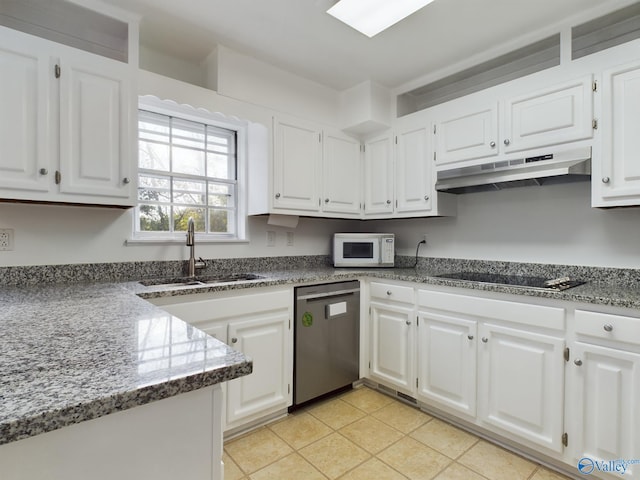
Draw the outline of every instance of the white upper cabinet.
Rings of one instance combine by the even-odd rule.
[[[541,154],[541,150],[547,147],[590,139],[593,137],[593,80],[591,74],[573,80],[554,84],[531,93],[500,99],[495,89],[492,93],[483,92],[439,106],[436,114],[436,165],[452,165],[469,166],[494,161],[526,155],[530,151],[534,155]],[[507,90],[515,88],[513,84],[506,86]]]
[[[361,147],[360,142],[339,132],[325,130],[323,141],[323,157],[322,208],[323,212],[350,214],[358,217],[361,211]]]
[[[130,207],[136,204],[136,125],[138,53],[137,17],[102,4],[94,4],[91,10],[65,2],[45,2],[36,9],[24,2],[14,2],[2,23],[11,27],[0,26],[0,101],[0,198],[8,200]],[[85,23],[97,28],[83,28]]]
[[[474,106],[465,104],[459,105],[451,110],[444,113],[443,118],[436,123],[436,160],[438,164],[449,164],[467,160],[495,156],[498,152],[497,144],[498,138],[498,102],[490,102],[485,105]]]
[[[529,94],[508,99],[504,101],[504,125],[502,147],[505,153],[516,152],[591,138],[593,134],[592,122],[593,118],[593,82],[592,75],[560,84]]]
[[[0,45],[0,103],[2,107],[0,115],[0,188],[17,190],[46,192],[49,188],[48,178],[44,172],[51,170],[50,126],[48,119],[48,103],[50,85],[48,80],[49,57],[46,52],[38,49],[42,42],[37,39],[2,29],[0,33],[4,40]]]
[[[273,202],[273,212],[278,213],[298,213],[315,216],[344,217],[358,217],[361,212],[361,154],[359,141],[332,129],[324,129],[316,124],[298,119],[283,118],[274,118]]]
[[[433,199],[434,180],[432,176],[432,164],[430,140],[431,136],[426,125],[424,126],[415,126],[404,129],[398,131],[396,137],[397,141],[396,150],[395,178],[396,182],[396,212],[427,212],[431,210]]]
[[[131,175],[133,158],[130,154],[131,138],[136,130],[135,123],[130,120],[132,99],[130,70],[127,65],[113,60],[100,58],[80,50],[66,57],[66,61],[60,63],[60,168],[63,173],[59,189],[63,193],[126,198],[131,194],[131,183],[136,180]]]
[[[314,124],[297,120],[295,122],[282,119],[274,119],[274,147],[273,180],[274,194],[273,205],[274,209],[285,209],[316,212],[319,210],[319,181],[320,177],[322,149],[321,140],[321,130]]]
[[[605,70],[602,79],[602,116],[599,122],[602,138],[601,160],[599,164],[594,163],[592,184],[593,188],[592,204],[597,207],[635,205],[640,203],[640,63],[636,61],[630,64]]]
[[[14,200],[131,206],[135,204],[135,159],[133,138],[135,134],[135,88],[134,69],[128,64],[101,57],[0,26],[0,84],[2,107],[0,118],[0,197]]]
[[[386,214],[391,215],[394,210],[393,206],[394,193],[393,150],[393,137],[390,132],[384,135],[374,138],[365,143],[364,150],[364,208],[365,216],[372,215]]]

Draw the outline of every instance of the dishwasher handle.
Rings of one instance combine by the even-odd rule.
[[[319,293],[314,293],[306,295],[297,296],[297,300],[311,300],[332,297],[339,296],[356,293],[360,292],[360,288],[356,288],[352,289],[338,290],[335,291]]]

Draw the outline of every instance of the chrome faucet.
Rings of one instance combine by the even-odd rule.
[[[194,222],[193,217],[190,217],[188,221],[188,226],[186,238],[186,246],[190,247],[190,255],[188,265],[188,277],[195,277],[195,273],[196,269],[201,269],[206,267],[205,261],[200,257],[198,261],[196,261],[195,256],[195,226]]]

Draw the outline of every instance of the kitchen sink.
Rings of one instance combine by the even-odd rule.
[[[265,278],[263,276],[252,274],[230,274],[228,275],[216,275],[206,276],[184,277],[161,278],[142,280],[139,283],[145,286],[158,286],[167,287],[190,286],[208,285],[230,283],[254,280]]]

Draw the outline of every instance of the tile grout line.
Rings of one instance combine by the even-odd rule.
[[[368,462],[376,460],[404,479],[410,478],[378,456],[403,440],[409,438],[445,457],[449,462],[431,477],[436,478],[455,465],[473,472],[483,479],[491,480],[481,472],[460,462],[465,455],[485,439],[468,432],[476,440],[454,458],[412,436],[416,431],[430,423],[437,418],[422,410],[407,404],[374,389],[364,387],[369,391],[387,397],[390,401],[380,406],[362,403],[367,409],[357,405],[357,401],[353,403],[344,397],[353,396],[355,392],[366,390],[355,389],[339,396],[326,400],[322,403],[306,407],[281,420],[263,426],[251,432],[247,432],[247,436],[265,429],[287,446],[291,451],[285,455],[261,467],[254,472],[249,473],[241,465],[225,448],[225,452],[244,476],[240,480],[250,480],[252,475],[270,467],[283,459],[293,455],[297,455],[324,479],[330,480],[334,478],[327,474],[301,454],[300,450],[307,448],[335,433],[344,440],[355,446],[366,454],[366,458],[339,475],[334,480],[344,479]],[[387,445],[376,453],[372,453],[355,440],[350,439],[342,430],[366,418],[383,424],[399,434],[401,437]],[[285,422],[290,418],[294,418],[298,414],[305,414],[326,428],[327,432],[311,442],[297,449],[283,436],[287,430],[282,430],[283,435],[278,434],[272,427]],[[406,406],[426,416],[427,420],[415,427],[408,421],[409,429],[405,432],[373,415],[394,404]],[[353,408],[357,413],[363,415],[336,428],[311,412],[316,409],[332,403]],[[533,480],[544,468],[542,464],[532,461],[535,467],[526,480]],[[444,420],[438,419],[445,424],[457,429],[458,427]],[[330,413],[326,412],[325,419],[330,419]],[[498,446],[500,448],[513,455],[519,456]],[[351,418],[347,414],[342,420]]]

